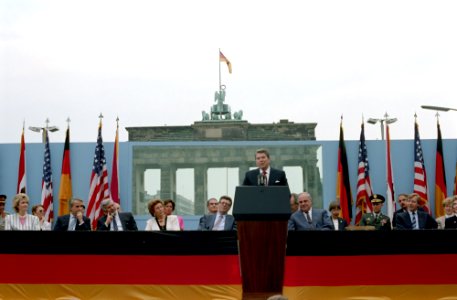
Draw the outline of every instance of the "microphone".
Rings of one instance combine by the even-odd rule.
[[[257,180],[258,186],[266,186],[267,182],[266,176],[262,174],[260,174],[257,176]]]

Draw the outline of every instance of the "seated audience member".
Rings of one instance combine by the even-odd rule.
[[[228,212],[232,205],[232,199],[228,196],[222,196],[219,201],[217,214],[208,214],[201,217],[199,224],[199,230],[208,231],[227,231],[236,230],[236,222],[233,216],[228,214]]]
[[[163,201],[159,200],[151,200],[148,204],[148,209],[152,217],[147,221],[145,231],[180,231],[179,222],[177,216],[173,215],[167,216],[164,211]]]
[[[175,209],[175,202],[171,199],[166,199],[168,200],[164,200],[164,211],[167,216],[172,215]],[[177,216],[179,224],[181,231],[185,230],[184,229],[184,222],[182,217],[181,216]]]
[[[330,218],[332,225],[333,230],[338,231],[343,231],[348,225],[346,220],[342,218],[339,217],[341,210],[341,209],[340,205],[338,201],[332,201],[329,205]]]
[[[293,213],[297,211],[298,209],[298,195],[295,193],[291,193],[290,200],[291,213]]]
[[[390,231],[392,228],[391,221],[389,217],[383,214],[381,210],[384,203],[385,199],[382,195],[376,194],[372,194],[369,199],[372,205],[373,212],[363,214],[363,215],[360,221],[359,226],[374,226],[376,230],[385,230]]]
[[[396,229],[403,230],[431,229],[436,229],[438,226],[437,222],[427,213],[423,211],[418,210],[418,205],[420,196],[418,194],[414,193],[408,196],[407,204],[408,208],[407,212],[398,213],[396,217]]]
[[[0,230],[4,230],[5,228],[5,219],[8,214],[9,216],[9,213],[5,211],[5,208],[7,196],[5,195],[0,195]]]
[[[445,221],[446,219],[454,216],[453,201],[455,196],[451,197],[449,197],[445,199],[444,199],[442,204],[444,209],[445,215],[441,216],[437,218],[436,219],[438,225],[438,229],[444,229],[445,227]]]
[[[307,192],[302,192],[298,196],[299,209],[294,213],[290,217],[288,224],[288,230],[332,230],[333,228],[332,224],[328,215],[327,211],[323,209],[312,208],[312,199],[311,195]]]
[[[25,193],[20,193],[14,196],[12,204],[16,214],[8,215],[5,218],[5,230],[40,230],[39,222],[38,217],[28,214],[27,212],[29,204],[29,198]]]
[[[90,218],[83,215],[83,200],[76,198],[72,198],[70,201],[70,213],[59,217],[58,218],[54,226],[53,231],[91,231],[91,223]]]
[[[392,220],[392,225],[395,229],[396,225],[396,215],[399,213],[408,211],[407,210],[407,206],[408,194],[405,194],[403,193],[398,196],[398,200],[397,200],[400,207],[399,209],[394,212]]]
[[[453,206],[454,216],[451,217],[446,219],[445,222],[445,228],[448,229],[457,229],[457,196],[453,196]]]
[[[40,230],[45,231],[51,230],[51,223],[46,220],[45,218],[44,209],[43,205],[39,204],[38,205],[34,205],[32,208],[32,214],[38,217],[39,220]]]
[[[207,200],[207,206],[208,214],[213,214],[217,213],[218,209],[218,200],[215,198],[209,198],[211,199]]]
[[[97,231],[138,231],[137,225],[132,213],[128,212],[118,212],[118,211],[115,205],[116,203],[110,199],[106,199],[101,202],[101,208],[104,214],[97,222]]]

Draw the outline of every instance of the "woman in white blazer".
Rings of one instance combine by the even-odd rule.
[[[167,216],[164,211],[164,206],[162,200],[151,200],[148,204],[148,209],[152,217],[147,221],[145,231],[180,231],[179,222],[177,216],[173,215]]]
[[[29,198],[26,194],[20,193],[14,197],[12,202],[14,210],[15,210],[17,214],[7,215],[5,219],[5,230],[40,230],[39,220],[38,217],[28,214],[27,211],[29,204]]]

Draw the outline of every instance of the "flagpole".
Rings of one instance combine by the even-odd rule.
[[[221,91],[221,64],[220,59],[221,55],[220,54],[221,52],[219,47],[219,55],[218,53],[219,59],[218,58],[219,64],[219,94]]]

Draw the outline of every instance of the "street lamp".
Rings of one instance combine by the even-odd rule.
[[[426,105],[422,105],[421,108],[425,109],[438,111],[442,111],[446,112],[451,110],[453,111],[457,111],[457,109],[445,107],[433,106]]]
[[[55,126],[49,126],[49,119],[48,117],[45,121],[46,125],[45,127],[35,127],[31,126],[30,125],[29,130],[36,132],[38,132],[42,131],[42,142],[45,143],[46,141],[46,131],[55,132],[59,130],[59,128]]]
[[[384,122],[387,124],[391,124],[397,121],[397,118],[389,118],[387,112],[382,119],[370,118],[366,122],[373,125],[379,122],[380,123],[381,131],[381,135],[383,141],[384,139]]]

